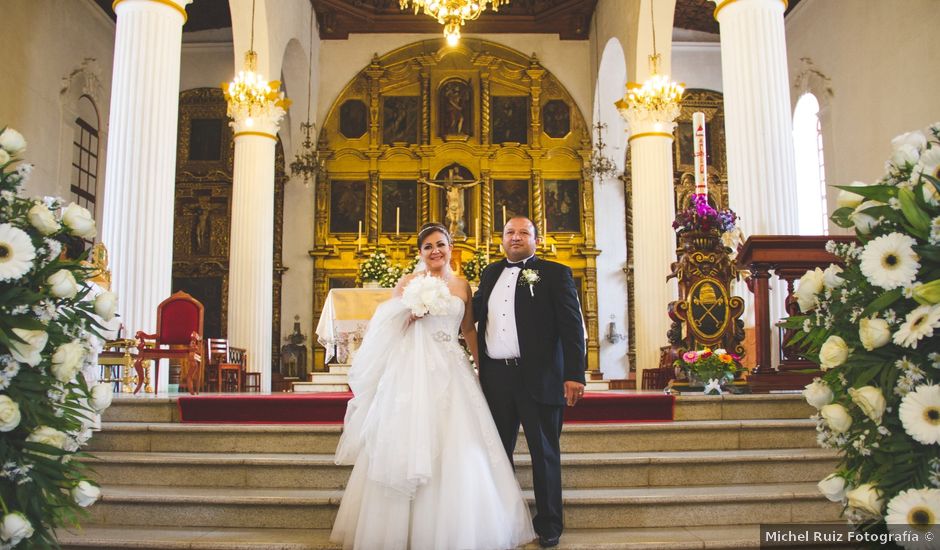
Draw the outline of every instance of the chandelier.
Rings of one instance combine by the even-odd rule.
[[[460,38],[460,29],[466,21],[477,19],[489,4],[494,12],[498,11],[499,6],[508,4],[510,0],[399,0],[400,8],[404,10],[411,6],[417,15],[420,11],[438,20],[440,24],[444,25],[444,35],[449,45],[453,46],[457,44]]]
[[[605,153],[606,144],[603,140],[603,132],[606,130],[607,124],[599,122],[593,126],[596,133],[595,147],[592,150],[592,154],[588,168],[588,173],[589,177],[597,177],[603,180],[614,175],[617,171],[616,164]]]
[[[308,63],[307,118],[300,126],[305,138],[302,144],[302,148],[290,165],[292,176],[302,175],[305,186],[309,187],[309,183],[313,176],[322,170],[322,162],[311,138],[311,132],[316,137],[316,125],[310,121],[311,105],[311,84],[314,30],[313,25],[313,13],[311,9],[309,59]]]
[[[615,103],[617,107],[626,120],[637,120],[650,119],[657,122],[664,121],[672,121],[681,113],[681,101],[685,86],[671,81],[668,75],[661,74],[659,67],[661,60],[661,55],[657,53],[655,35],[655,23],[653,15],[653,1],[650,6],[652,29],[652,38],[653,54],[649,56],[649,65],[650,77],[641,85],[634,83],[628,83],[625,97]]]
[[[253,128],[256,122],[276,124],[285,113],[291,102],[279,90],[281,83],[276,80],[270,82],[257,72],[257,54],[253,48],[255,0],[252,1],[251,40],[249,49],[245,55],[244,69],[239,72],[232,81],[222,86],[227,105],[227,115],[234,120],[236,124],[243,123],[246,128]]]

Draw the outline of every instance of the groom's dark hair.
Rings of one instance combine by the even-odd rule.
[[[417,245],[419,249],[422,245],[425,238],[433,232],[442,232],[446,237],[448,244],[453,244],[452,238],[449,232],[445,226],[438,222],[431,222],[423,225],[419,231],[417,237]]]

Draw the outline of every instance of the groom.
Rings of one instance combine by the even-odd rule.
[[[572,406],[583,396],[585,377],[585,357],[584,334],[579,302],[571,271],[567,266],[537,258],[535,253],[539,238],[536,227],[527,217],[512,217],[505,225],[502,239],[507,258],[489,265],[482,272],[478,291],[473,298],[474,315],[478,322],[478,336],[480,355],[480,382],[505,449],[511,463],[520,423],[523,427],[531,458],[537,511],[533,523],[542,547],[556,547],[563,529],[560,442],[564,405]]]

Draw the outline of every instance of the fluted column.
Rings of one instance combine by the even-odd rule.
[[[633,204],[633,264],[635,268],[635,303],[636,374],[637,388],[641,383],[643,370],[658,367],[660,347],[667,344],[667,334],[670,324],[667,312],[669,303],[677,298],[677,288],[674,282],[667,284],[666,278],[675,259],[675,237],[671,225],[675,217],[673,182],[672,142],[675,123],[671,120],[657,120],[649,113],[640,112],[628,117],[631,135],[629,139],[631,149],[631,173]]]
[[[720,25],[723,83],[730,205],[741,217],[739,224],[747,236],[759,234],[794,234],[798,233],[796,182],[784,23],[785,0],[711,0],[716,3],[715,16]],[[785,285],[773,285],[771,312],[772,323],[784,315]],[[751,295],[741,284],[737,293],[746,299],[745,324],[753,326],[753,311]]]
[[[233,121],[235,146],[232,204],[232,218],[229,269],[228,322],[228,339],[231,345],[248,349],[248,372],[261,372],[262,391],[270,391],[270,374],[272,335],[273,249],[274,195],[274,171],[277,122],[255,120],[251,126],[240,120]]]
[[[175,171],[182,26],[186,19],[184,8],[193,0],[117,0],[114,4],[116,27],[108,144],[107,148],[102,241],[109,249],[114,288],[120,297],[125,334],[132,336],[139,330],[154,332],[156,325],[156,310],[159,303],[170,295],[171,286]],[[166,389],[166,379],[164,375],[157,388]]]

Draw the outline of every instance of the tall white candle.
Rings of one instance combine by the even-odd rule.
[[[357,252],[361,252],[361,248],[362,226],[362,220],[358,220],[358,229],[356,243],[357,241]]]
[[[507,211],[506,206],[504,203],[502,206],[502,218],[503,226],[505,226],[507,221]]]
[[[396,207],[396,237],[399,236],[400,230],[400,207]]]
[[[705,121],[705,115],[701,112],[694,112],[692,118],[694,154],[695,194],[707,195],[707,177],[706,154]]]
[[[481,222],[480,217],[475,217],[475,224],[474,237],[476,241],[476,248],[479,249],[480,240],[480,236]]]

